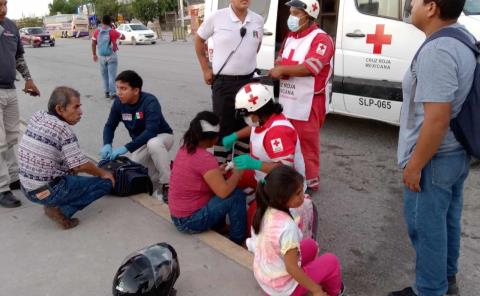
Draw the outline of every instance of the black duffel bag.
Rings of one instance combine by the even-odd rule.
[[[119,196],[128,196],[143,193],[148,193],[151,195],[153,191],[153,186],[148,174],[148,169],[142,165],[133,161],[126,157],[121,156],[114,160],[102,160],[98,163],[98,167],[108,171],[112,173],[115,179],[115,187],[112,194]]]

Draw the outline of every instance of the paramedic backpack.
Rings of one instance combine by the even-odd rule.
[[[417,59],[418,54],[425,44],[435,39],[442,37],[448,37],[456,39],[464,44],[473,51],[477,59],[476,68],[474,74],[474,79],[471,90],[462,106],[459,114],[455,118],[451,119],[450,127],[456,138],[462,145],[468,153],[476,158],[480,158],[480,63],[480,43],[474,44],[471,41],[465,33],[458,29],[452,28],[444,28],[433,34],[425,41],[417,52],[414,61]]]
[[[110,56],[113,54],[113,50],[112,45],[110,33],[111,29],[110,28],[104,29],[103,26],[99,28],[99,33],[97,39],[98,55],[101,56]]]
[[[148,169],[140,164],[132,161],[129,158],[121,156],[114,160],[101,160],[97,166],[112,173],[115,179],[115,186],[113,193],[118,196],[128,196],[141,193],[148,193],[151,195],[153,191],[153,186],[148,174]]]

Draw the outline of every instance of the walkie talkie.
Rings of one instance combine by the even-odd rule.
[[[247,30],[245,27],[241,27],[240,29],[240,33],[241,39],[240,41],[234,50],[232,50],[232,51],[227,58],[218,72],[215,76],[215,81],[221,73],[221,72],[224,68],[230,59],[236,51],[237,51],[243,40],[245,35],[246,35]]]

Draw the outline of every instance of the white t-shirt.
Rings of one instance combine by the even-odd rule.
[[[241,42],[238,48],[220,74],[225,75],[247,75],[253,72],[256,67],[256,57],[263,35],[263,28],[264,22],[263,17],[250,10],[249,9],[243,24],[235,14],[230,5],[228,8],[218,10],[203,22],[197,32],[200,38],[204,40],[212,38],[213,48],[212,64],[214,72],[216,75],[230,54],[237,46]],[[246,32],[242,42],[240,32],[242,27],[246,27]]]

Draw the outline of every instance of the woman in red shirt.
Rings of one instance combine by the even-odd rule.
[[[189,128],[183,138],[183,144],[175,158],[171,174],[169,196],[169,207],[173,223],[179,231],[186,233],[196,233],[208,230],[224,224],[227,214],[230,221],[230,229],[229,236],[231,240],[238,244],[242,244],[245,238],[246,226],[246,197],[243,191],[235,188],[242,176],[242,172],[234,169],[230,177],[225,180],[226,166],[219,166],[217,160],[207,149],[211,148],[217,143],[219,134],[219,119],[214,113],[207,111],[202,111],[191,122]]]

